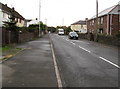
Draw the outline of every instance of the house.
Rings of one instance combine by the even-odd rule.
[[[25,18],[16,11],[15,10],[14,8],[11,8],[6,5],[8,4],[3,5],[5,4],[0,3],[0,27],[2,27],[4,23],[2,22],[5,21],[9,21],[9,18],[12,13],[13,13],[15,17],[15,19],[16,23],[17,21],[16,26],[21,27],[27,26],[26,25],[25,26],[26,22]]]
[[[80,20],[72,24],[71,25],[71,29],[74,31],[76,31],[80,33],[87,33],[87,23],[86,25],[87,20],[88,19],[84,20]]]
[[[35,24],[39,24],[39,22],[37,18],[35,19],[27,20],[27,27],[29,27],[29,25]]]
[[[87,25],[88,33],[95,33],[96,34],[97,33],[107,35],[113,35],[117,34],[120,29],[119,30],[120,26],[120,22],[119,17],[120,19],[118,11],[120,11],[120,5],[119,4],[114,6],[113,6],[106,9],[99,13],[98,14],[98,31],[97,28],[96,16],[94,16],[90,19],[87,21]]]

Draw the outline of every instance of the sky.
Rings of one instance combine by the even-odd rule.
[[[41,0],[41,6],[40,13],[41,11],[40,17],[40,21],[41,21],[49,26],[69,26],[73,23],[80,20],[85,20],[85,18],[89,18],[93,17],[96,13],[96,0]],[[39,18],[39,0],[0,0],[1,3],[6,4],[10,7],[14,7],[16,11],[20,13],[25,19],[34,19]],[[98,0],[98,12],[100,12],[105,9],[117,4],[120,0]]]

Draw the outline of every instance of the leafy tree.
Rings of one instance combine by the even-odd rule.
[[[5,28],[10,31],[17,31],[17,28],[16,23],[18,22],[15,21],[14,10],[10,11],[11,13],[10,18],[9,16],[9,21],[3,21],[4,25]]]
[[[30,31],[34,31],[39,29],[39,24],[31,24],[30,26],[29,24],[29,29]],[[40,29],[41,31],[45,31],[46,26],[47,25],[43,24],[43,22],[40,22]]]
[[[48,32],[49,32],[49,31],[53,33],[56,32],[56,28],[54,27],[49,27],[47,28]]]
[[[65,29],[65,33],[67,34],[72,31],[70,26]]]
[[[14,43],[18,42],[18,32],[16,24],[17,22],[15,20],[14,9],[13,9],[9,12],[11,12],[11,14],[9,18],[9,21],[3,21],[4,25],[4,26],[7,30],[11,32],[11,37],[9,38],[10,42]]]

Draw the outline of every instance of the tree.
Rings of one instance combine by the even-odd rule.
[[[53,33],[56,32],[56,28],[54,27],[48,27],[47,31],[48,29],[48,33],[49,31]]]
[[[10,35],[9,39],[10,43],[9,41],[10,44],[11,42],[14,43],[18,42],[18,32],[16,24],[17,22],[15,20],[14,10],[13,8],[10,12],[11,14],[9,18],[9,21],[3,21],[4,25],[4,27],[8,30]]]
[[[7,28],[7,30],[12,31],[16,31],[17,29],[16,23],[18,22],[15,21],[14,10],[13,8],[12,11],[10,11],[11,14],[9,18],[8,16],[9,20],[10,21],[4,21],[2,22],[6,24],[4,24],[5,28]]]
[[[72,31],[70,26],[65,29],[66,33],[67,34]]]

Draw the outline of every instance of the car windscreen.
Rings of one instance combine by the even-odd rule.
[[[77,33],[73,32],[74,33],[70,33],[70,35],[75,36],[77,36]]]
[[[61,32],[65,32],[62,30],[58,31]]]

